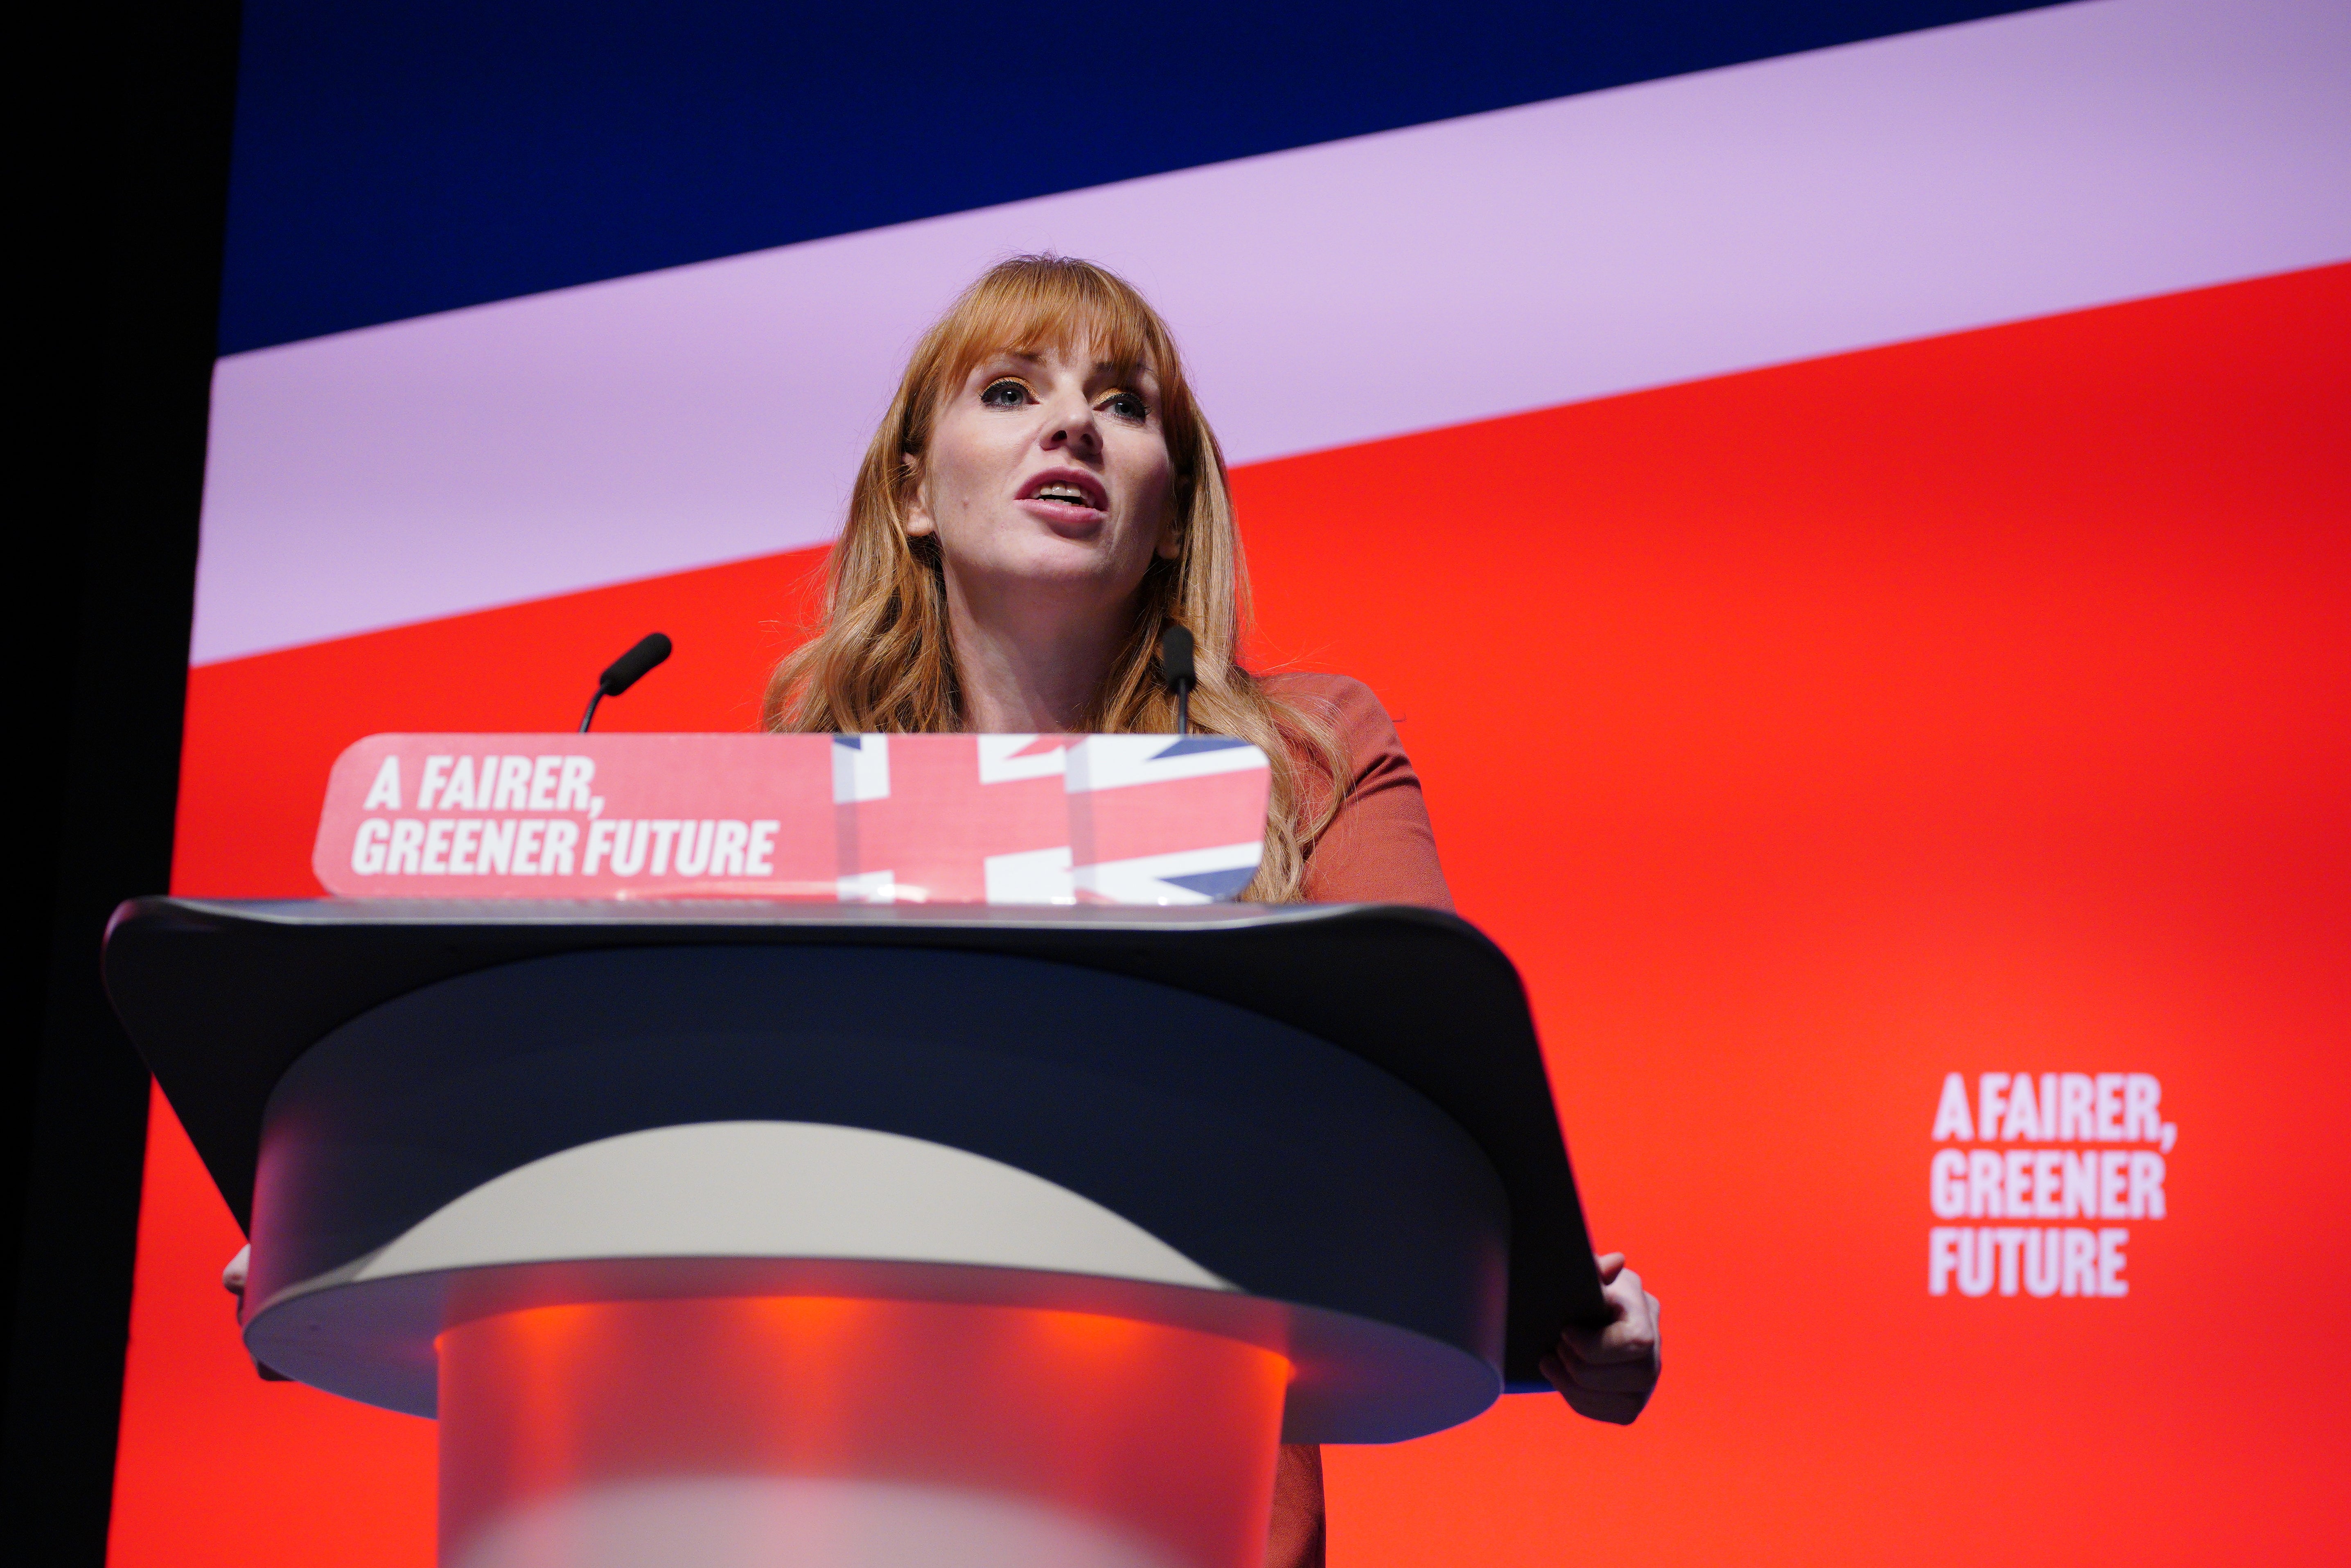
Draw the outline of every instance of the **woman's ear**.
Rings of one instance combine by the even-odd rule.
[[[1155,549],[1158,557],[1173,561],[1179,559],[1182,554],[1184,538],[1182,521],[1176,507],[1172,504],[1168,508]]]
[[[903,532],[909,537],[920,537],[935,533],[935,521],[930,511],[924,484],[919,456],[909,455],[904,461],[902,477],[902,493],[904,498],[902,504]]]

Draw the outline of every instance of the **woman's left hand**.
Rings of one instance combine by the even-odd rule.
[[[1557,1348],[1540,1364],[1542,1372],[1576,1412],[1592,1419],[1630,1425],[1644,1408],[1660,1376],[1659,1302],[1645,1290],[1639,1276],[1625,1267],[1625,1254],[1610,1253],[1595,1259],[1614,1322],[1596,1331],[1563,1329]]]

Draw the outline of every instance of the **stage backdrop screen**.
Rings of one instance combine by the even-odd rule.
[[[914,337],[986,265],[1019,251],[1090,256],[1133,277],[1173,322],[1229,457],[1260,611],[1249,662],[1357,675],[1384,701],[1421,774],[1458,905],[1524,972],[1598,1242],[1627,1252],[1665,1303],[1666,1378],[1637,1426],[1614,1429],[1531,1395],[1419,1442],[1328,1452],[1331,1559],[1340,1566],[2343,1563],[2351,1282],[2351,12],[2332,0],[2114,0],[2043,7],[1796,6],[1778,24],[1730,6],[1380,8],[1312,26],[1213,6],[1182,40],[1113,24],[1136,78],[1102,119],[1072,109],[1110,52],[1040,86],[977,7],[817,26],[715,6],[661,19],[513,5],[248,8],[224,338],[214,389],[174,887],[183,895],[312,897],[311,836],[332,759],[373,732],[568,729],[603,663],[655,628],[678,653],[599,718],[619,730],[750,730],[766,672],[806,631],[852,472]],[[217,1278],[242,1239],[160,1099],[151,1136],[111,1547],[119,1568],[424,1568],[432,1555],[434,1428],[254,1375]]]

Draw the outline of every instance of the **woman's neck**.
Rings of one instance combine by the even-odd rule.
[[[1073,732],[1084,725],[1126,628],[1129,607],[1071,604],[1027,585],[1027,591],[1002,596],[962,591],[950,573],[948,588],[950,639],[956,662],[965,731],[975,732],[1029,733]]]

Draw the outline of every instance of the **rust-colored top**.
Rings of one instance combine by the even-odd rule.
[[[1345,794],[1334,821],[1313,847],[1308,860],[1304,898],[1311,902],[1388,902],[1451,910],[1453,905],[1442,874],[1420,784],[1388,713],[1368,687],[1348,677],[1324,674],[1283,674],[1267,678],[1269,690],[1333,726],[1352,763]]]
[[[1403,903],[1449,910],[1453,905],[1440,867],[1420,785],[1390,717],[1370,688],[1346,676],[1290,673],[1268,678],[1267,687],[1331,724],[1342,739],[1350,764],[1348,786],[1336,817],[1309,856],[1304,890],[1307,901]],[[1284,1445],[1278,1459],[1266,1568],[1322,1568],[1326,1553],[1321,1450],[1314,1445]]]

